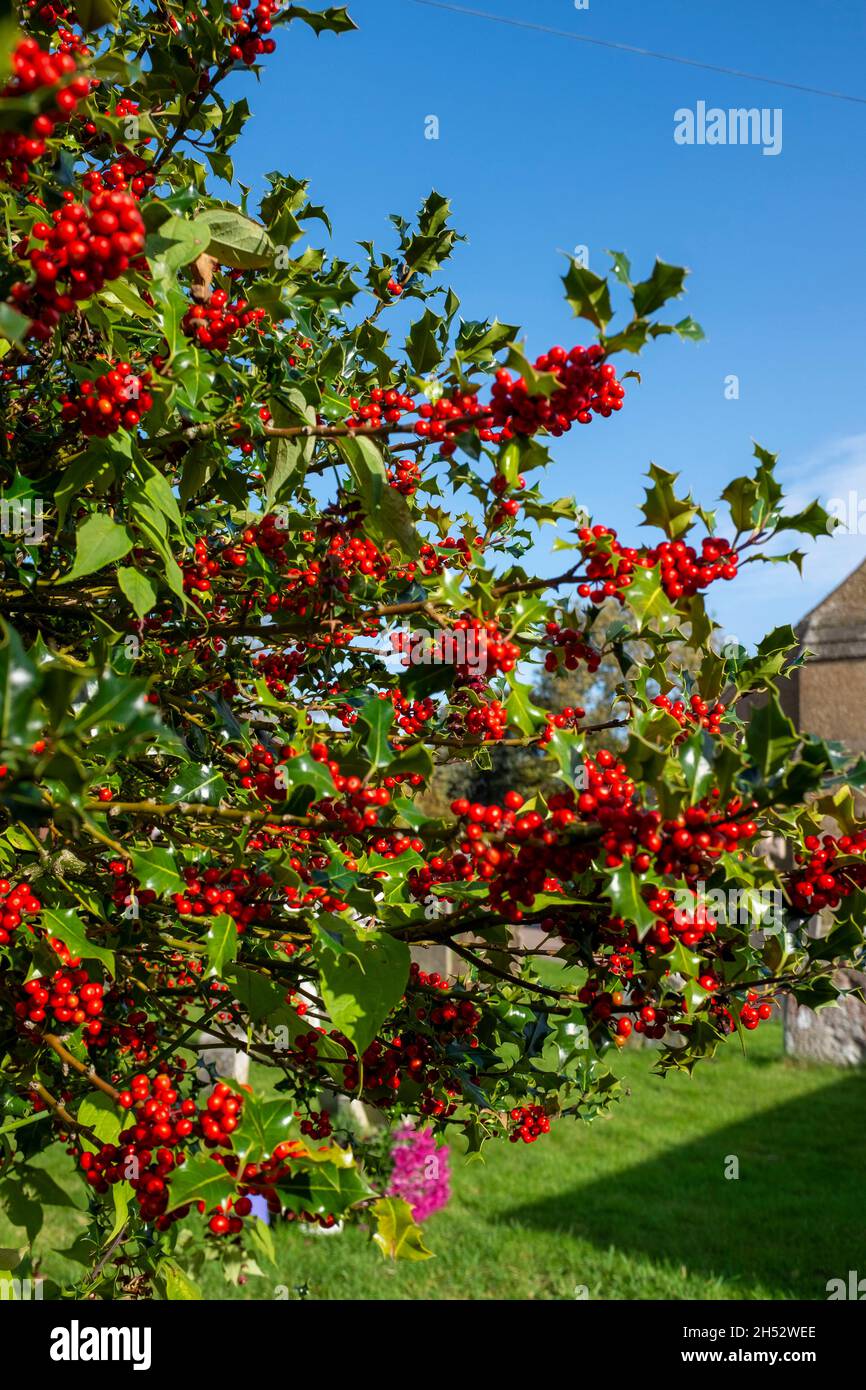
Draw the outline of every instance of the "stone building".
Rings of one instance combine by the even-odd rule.
[[[805,665],[797,669],[787,681],[782,682],[782,706],[798,729],[826,739],[840,741],[854,751],[866,751],[866,565],[865,561],[806,615],[795,628],[802,650],[812,653]]]
[[[799,731],[842,743],[855,752],[866,752],[866,560],[800,620],[795,629],[802,651],[810,653],[806,662],[781,683],[781,704]],[[784,1007],[786,1052],[800,1057],[849,1065],[866,1062],[866,1005],[848,998],[841,1006],[823,1009],[817,1014],[787,998]],[[866,975],[844,971],[844,983],[866,985]]]

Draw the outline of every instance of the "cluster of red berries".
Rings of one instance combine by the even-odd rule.
[[[300,1120],[299,1131],[303,1136],[315,1139],[328,1139],[332,1133],[331,1116],[324,1110],[320,1112],[310,1111],[307,1117]]]
[[[715,792],[676,818],[664,820],[658,812],[641,810],[634,805],[635,786],[626,769],[608,750],[600,750],[595,760],[585,759],[586,787],[577,800],[577,807],[583,818],[597,820],[603,828],[601,843],[607,853],[605,863],[608,868],[617,868],[627,859],[633,859],[633,867],[640,874],[653,866],[658,873],[689,879],[696,878],[702,869],[724,852],[733,853],[758,833],[758,826],[746,816],[747,806],[740,797],[731,798],[723,810],[719,805],[719,793]]]
[[[115,146],[115,155],[107,169],[101,171],[93,169],[84,174],[82,183],[92,193],[105,188],[129,192],[139,200],[155,185],[156,177],[143,157],[119,143]],[[127,98],[122,98],[117,101],[113,114],[116,118],[136,118],[140,110],[139,103]],[[84,128],[87,135],[94,138],[99,136],[98,127],[91,121],[87,121]],[[138,147],[145,147],[150,144],[150,136],[137,142]]]
[[[422,1089],[422,1100],[418,1107],[424,1113],[431,1113],[424,1103],[433,1107],[432,1113],[444,1113],[447,1104],[434,1097],[432,1089],[440,1081],[449,1089],[438,1061],[437,1053],[431,1041],[419,1033],[408,1032],[395,1036],[388,1041],[377,1038],[365,1049],[359,1064],[353,1044],[340,1032],[331,1032],[330,1037],[346,1051],[348,1059],[343,1068],[343,1085],[349,1093],[356,1092],[363,1081],[363,1096],[382,1108],[393,1104],[404,1081],[410,1081]]]
[[[728,580],[737,577],[738,556],[724,538],[707,537],[702,542],[700,558],[694,548],[682,540],[661,542],[657,547],[644,551],[619,545],[616,530],[600,525],[580,527],[577,532],[583,556],[587,563],[585,580],[578,585],[578,594],[596,604],[614,596],[621,603],[625,602],[624,590],[631,585],[635,569],[659,567],[664,591],[671,600],[692,596],[719,578]]]
[[[153,407],[153,397],[147,388],[152,378],[151,372],[146,371],[139,376],[132,373],[129,362],[118,362],[95,380],[81,382],[77,396],[61,396],[61,414],[64,421],[79,424],[83,434],[105,438],[122,428],[133,430],[137,428],[143,415]]]
[[[98,192],[91,197],[88,208],[75,201],[73,193],[66,191],[63,206],[51,214],[53,226],[41,221],[32,228],[32,239],[44,242],[44,247],[30,250],[26,237],[16,248],[16,256],[29,260],[36,277],[35,283],[16,282],[9,291],[14,305],[33,320],[29,331],[37,340],[48,341],[62,314],[72,310],[76,302],[97,293],[107,281],[118,277],[142,254],[145,238],[144,223],[133,196],[122,192]]]
[[[745,1028],[751,1031],[758,1027],[760,1022],[769,1020],[773,1013],[773,1004],[767,999],[758,1002],[759,997],[756,991],[748,991],[746,1002],[742,1005],[739,1016],[740,1021]]]
[[[267,653],[258,653],[253,659],[253,664],[258,675],[263,677],[269,692],[282,699],[288,692],[291,685],[306,662],[309,654],[308,649],[298,648],[284,648],[281,652]]]
[[[727,539],[708,537],[702,541],[700,558],[694,548],[683,541],[665,541],[649,552],[647,557],[651,563],[659,565],[664,592],[672,600],[692,596],[719,578],[731,580],[737,576],[738,556]]]
[[[479,438],[484,442],[499,442],[499,436],[489,426],[490,415],[489,408],[480,404],[476,394],[464,391],[459,387],[431,402],[426,402],[418,408],[418,420],[413,428],[415,433],[420,439],[438,443],[441,456],[448,458],[455,452],[457,437],[473,428],[478,428]]]
[[[508,673],[514,670],[521,654],[521,648],[503,635],[497,621],[463,615],[453,623],[450,636],[438,634],[435,640],[438,650],[448,654],[449,644],[454,646],[455,666],[455,676],[457,684],[465,684],[473,678],[488,680],[499,673]]]
[[[254,8],[251,0],[238,0],[229,7],[228,13],[234,27],[228,32],[232,41],[228,52],[235,61],[241,61],[251,67],[259,57],[274,53],[276,46],[275,41],[268,37],[272,29],[273,17],[280,9],[280,0],[258,0]]]
[[[255,746],[250,755],[250,759],[240,759],[238,767],[243,773],[239,784],[246,790],[251,790],[258,800],[268,802],[284,802],[287,796],[288,780],[286,769],[286,758],[295,755],[284,750],[278,759],[268,751],[258,754],[258,765],[255,771],[251,762],[256,756]]]
[[[520,501],[516,498],[504,498],[503,494],[508,490],[508,481],[502,474],[497,474],[491,481],[491,489],[495,496],[500,499],[498,505],[492,510],[490,522],[491,526],[499,526],[508,518],[515,519],[520,511]],[[519,476],[516,486],[518,490],[523,490],[526,485],[525,477]]]
[[[226,914],[234,921],[239,933],[243,933],[250,923],[268,923],[272,916],[272,902],[262,895],[273,889],[274,881],[271,875],[246,868],[218,869],[210,866],[202,871],[193,867],[184,869],[185,886],[183,891],[173,895],[176,909],[179,915],[196,917]]]
[[[568,705],[554,715],[548,714],[545,728],[539,736],[538,741],[540,747],[544,747],[549,744],[557,730],[575,730],[579,728],[581,721],[585,718],[586,712],[585,707]]]
[[[9,944],[13,934],[21,924],[25,917],[37,914],[42,910],[42,904],[26,882],[13,882],[5,878],[0,878],[0,946]]]
[[[147,1064],[156,1053],[160,1047],[159,1024],[156,1019],[148,1017],[144,1010],[135,1007],[135,999],[119,990],[111,989],[104,996],[103,1028],[97,1037],[84,1036],[88,1050],[102,1050],[110,1046],[122,1057],[129,1057],[141,1066]],[[181,974],[177,979],[191,985],[195,982]],[[166,982],[168,988],[172,988],[172,978]]]
[[[788,890],[793,907],[801,914],[812,915],[828,907],[835,909],[843,898],[847,897],[856,889],[866,887],[866,828],[838,837],[828,833],[822,836],[810,835],[804,839],[805,853],[797,851],[795,861],[799,868],[789,877]],[[850,856],[854,862],[846,862]]]
[[[379,550],[375,542],[366,537],[339,535],[331,536],[327,551],[327,559],[336,588],[346,590],[350,576],[356,573],[370,577],[379,582],[387,577],[391,564],[390,558]]]
[[[508,713],[503,703],[498,698],[470,703],[469,694],[461,692],[454,695],[451,700],[451,711],[448,718],[449,729],[453,735],[488,741],[498,741],[504,738],[508,725]]]
[[[634,803],[635,787],[624,765],[604,748],[595,757],[584,761],[584,790],[578,794],[569,787],[549,797],[547,818],[535,811],[515,815],[523,804],[519,792],[507,792],[503,806],[475,804],[462,797],[452,803],[453,813],[468,820],[459,848],[464,862],[473,866],[468,876],[487,880],[490,905],[508,921],[522,921],[524,907],[532,908],[539,892],[555,894],[591,868],[599,851],[596,844],[568,834],[568,828],[578,819],[599,824],[604,866],[616,869],[628,858],[638,874],[653,868],[694,885],[723,852],[733,853],[759,832],[756,824],[748,818],[749,804],[734,796],[723,808],[717,791],[675,819],[663,820],[659,812],[643,810]],[[667,890],[648,888],[654,912],[666,916]],[[676,929],[692,930],[696,942],[704,930],[715,930],[698,922],[698,913],[692,922],[684,917]],[[662,921],[654,944],[671,941],[668,925]],[[442,876],[416,876],[419,890]]]
[[[265,556],[278,562],[286,562],[285,546],[289,538],[289,532],[282,518],[277,513],[268,513],[253,527],[249,528],[242,533],[242,539],[245,545],[255,545]]]
[[[52,135],[56,125],[69,119],[80,101],[88,95],[91,83],[86,76],[77,75],[53,95],[52,105],[34,118],[29,135],[13,131],[0,131],[0,177],[17,188],[25,187],[29,181],[29,166],[45,154],[46,139]],[[62,52],[54,54],[42,49],[34,38],[26,38],[17,45],[12,55],[12,77],[0,93],[0,100],[18,98],[55,85],[77,72],[76,62],[70,54]]]
[[[503,805],[472,803],[462,796],[451,803],[452,812],[466,821],[459,847],[461,861],[450,866],[457,869],[454,878],[463,876],[460,871],[466,863],[472,865],[466,877],[487,880],[490,906],[510,921],[520,921],[523,915],[521,905],[532,907],[537,891],[559,891],[559,885],[551,876],[551,852],[559,838],[559,830],[575,820],[574,811],[556,808],[547,827],[543,818],[536,810],[519,815],[525,799],[517,791],[509,790],[503,798]],[[518,847],[517,852],[506,841],[514,841]]]
[[[43,25],[50,30],[55,29],[58,24],[62,26],[78,23],[78,19],[73,7],[63,4],[61,0],[26,0],[26,7],[30,12],[28,19],[29,24]],[[88,57],[90,50],[82,38],[76,35],[67,27],[61,27],[56,35],[60,41],[60,51],[80,54]]]
[[[322,557],[291,563],[284,550],[290,536],[269,513],[256,528],[255,542],[266,556],[280,567],[280,590],[268,596],[265,602],[266,611],[288,610],[303,618],[318,610],[336,596],[349,594],[355,575],[381,582],[391,575],[391,557],[380,550],[373,540],[352,534],[353,526],[322,528],[320,539],[326,542]],[[326,633],[321,640],[323,645],[344,645],[356,634],[348,630],[345,635]],[[303,533],[302,539],[314,540],[312,533]]]
[[[748,803],[739,797],[731,797],[723,808],[719,805],[719,793],[715,792],[674,819],[662,821],[661,828],[663,843],[654,863],[657,873],[693,880],[723,853],[734,854],[759,833],[757,824],[749,818],[748,811],[758,803]]]
[[[577,346],[568,351],[557,345],[536,359],[535,370],[555,375],[560,383],[550,396],[530,393],[523,377],[513,379],[511,373],[504,369],[497,372],[490,406],[493,424],[501,430],[506,438],[514,435],[529,436],[544,428],[557,437],[568,431],[574,421],[589,424],[594,413],[606,418],[622,408],[625,390],[617,380],[614,365],[604,362],[604,350],[598,344],[588,348]]]
[[[647,994],[637,990],[631,995],[630,1002],[626,1005],[622,991],[606,991],[597,977],[589,977],[578,993],[579,1002],[590,1007],[592,1017],[611,1028],[613,1040],[618,1046],[622,1046],[634,1032],[656,1039],[663,1038],[669,1019],[669,1011],[649,1001]],[[635,1016],[633,1020],[625,1010],[630,1010]]]
[[[421,545],[420,552],[421,562],[426,576],[442,573],[447,566],[465,569],[473,562],[472,549],[482,551],[485,543],[483,537],[475,536],[471,543],[465,538],[446,537],[436,545],[425,542]],[[411,562],[407,567],[407,577],[411,577],[415,569],[415,563]]]
[[[230,1144],[230,1135],[237,1126],[242,1101],[221,1082],[209,1098],[205,1109],[200,1112],[193,1099],[180,1101],[175,1078],[168,1070],[161,1070],[152,1081],[144,1072],[133,1078],[129,1089],[119,1093],[118,1105],[135,1113],[134,1123],[120,1134],[117,1144],[104,1144],[96,1153],[82,1152],[79,1160],[87,1182],[98,1193],[104,1193],[116,1182],[128,1181],[133,1189],[143,1218],[163,1230],[188,1211],[188,1206],[169,1213],[169,1175],[186,1159],[182,1147],[192,1138],[200,1138],[208,1148]]]
[[[194,339],[199,346],[221,352],[225,352],[231,339],[252,326],[258,328],[266,317],[265,309],[251,307],[245,299],[230,300],[226,291],[217,288],[206,303],[192,305],[187,311],[182,321],[182,329],[187,336]]]
[[[389,697],[394,706],[396,723],[400,730],[411,739],[423,734],[426,726],[436,715],[436,704],[431,698],[409,699],[396,688],[389,691]]]
[[[103,1009],[103,984],[89,980],[86,970],[80,968],[70,969],[55,970],[48,983],[41,977],[33,977],[22,986],[28,998],[15,1004],[15,1015],[23,1022],[38,1024],[45,1023],[48,1011],[52,1012],[55,1023],[65,1027],[77,1027],[83,1025],[89,1037],[97,1037],[102,1030],[102,1023],[99,1016]]]
[[[643,891],[644,898],[657,920],[648,937],[649,944],[664,949],[670,944],[673,935],[679,936],[683,945],[690,949],[700,945],[705,937],[715,935],[718,923],[706,904],[697,899],[689,906],[682,906],[667,888],[648,886]]]
[[[117,1144],[104,1144],[95,1152],[83,1152],[79,1158],[86,1182],[98,1193],[106,1193],[113,1184],[129,1180],[144,1220],[164,1231],[190,1210],[190,1203],[169,1212],[171,1175],[187,1158],[181,1145],[199,1139],[209,1150],[226,1150],[239,1123],[244,1100],[222,1081],[215,1086],[202,1109],[191,1099],[179,1100],[177,1080],[168,1070],[160,1070],[152,1082],[144,1073],[132,1078],[131,1090],[121,1092],[117,1102],[126,1109],[135,1109],[135,1123],[121,1133]],[[272,1212],[282,1208],[273,1184],[288,1171],[284,1161],[296,1146],[286,1140],[262,1163],[247,1163],[241,1170],[238,1157],[226,1151],[212,1155],[239,1182],[239,1195],[210,1214],[209,1229],[214,1236],[237,1234],[254,1206],[247,1193],[262,1193]],[[200,1200],[195,1203],[198,1212],[206,1213],[206,1202]]]
[[[220,574],[221,568],[219,562],[209,558],[208,542],[204,539],[200,538],[195,541],[193,552],[193,563],[183,567],[183,582],[185,591],[194,591],[202,593],[209,592],[212,586],[211,582],[213,578]]]
[[[711,735],[719,735],[721,727],[721,722],[726,712],[726,705],[718,700],[710,706],[699,694],[692,695],[688,706],[680,699],[672,701],[668,696],[660,694],[652,700],[652,705],[673,717],[685,731],[685,738],[696,728],[701,728]]]
[[[388,469],[388,477],[389,485],[404,496],[411,496],[415,494],[421,482],[421,471],[418,463],[410,458],[398,457]]]
[[[616,597],[620,603],[626,602],[622,591],[631,585],[635,567],[649,567],[637,549],[621,546],[617,539],[617,531],[600,524],[591,527],[586,526],[579,528],[577,533],[582,555],[586,563],[586,580],[578,585],[577,591],[580,597],[587,598],[596,605],[608,598]]]
[[[510,1118],[514,1127],[509,1134],[510,1142],[515,1143],[522,1140],[525,1144],[536,1141],[541,1135],[550,1132],[550,1121],[543,1108],[538,1105],[514,1107],[510,1112]]]
[[[351,397],[349,402],[352,413],[344,423],[350,428],[360,428],[379,429],[385,424],[397,424],[405,413],[415,412],[416,406],[412,397],[394,388],[373,387],[370,393],[369,401],[362,403],[361,398],[355,396]]]
[[[325,797],[312,804],[316,811],[326,819],[340,821],[348,834],[358,834],[377,826],[379,821],[379,809],[389,804],[392,794],[385,788],[364,787],[357,776],[343,777],[332,772],[337,790],[344,794],[342,799]]]
[[[550,396],[530,391],[523,376],[515,379],[507,369],[497,371],[489,405],[481,404],[477,394],[458,387],[418,407],[412,397],[395,389],[374,388],[367,403],[354,396],[349,403],[354,414],[345,422],[352,428],[378,428],[399,423],[404,414],[418,412],[414,432],[421,439],[437,443],[444,458],[453,455],[458,436],[475,428],[482,442],[501,443],[518,436],[531,436],[543,428],[557,437],[570,429],[573,422],[589,423],[595,413],[605,417],[621,409],[625,392],[612,365],[604,361],[604,350],[598,345],[589,348],[575,347],[569,352],[558,345],[536,359],[535,370],[554,374],[560,383]],[[502,504],[505,515],[516,515],[517,502]],[[394,281],[388,287],[392,295],[401,289]]]
[[[461,1040],[472,1049],[478,1048],[478,1041],[473,1035],[481,1022],[482,1014],[468,998],[457,1000],[449,999],[435,1004],[430,1008],[418,1005],[415,1010],[416,1019],[429,1025],[434,1031],[437,1043],[445,1048],[456,1040]],[[447,991],[449,987],[447,982],[435,977],[425,976],[424,972],[419,972],[412,982],[425,987]],[[438,984],[431,983],[433,978],[438,979]]]
[[[601,663],[601,654],[590,645],[585,634],[571,627],[563,627],[553,619],[546,623],[546,633],[554,649],[546,654],[545,661],[545,668],[549,673],[558,670],[561,655],[563,664],[568,671],[575,671],[583,661],[589,674],[597,671]]]

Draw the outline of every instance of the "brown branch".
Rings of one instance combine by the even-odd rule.
[[[93,1129],[80,1123],[68,1112],[63,1104],[59,1101],[39,1082],[32,1083],[32,1088],[65,1126],[72,1130],[82,1134],[97,1148],[101,1148],[102,1142]]]
[[[84,1076],[90,1084],[117,1103],[120,1094],[114,1087],[97,1075],[95,1071],[75,1057],[54,1034],[47,1033],[42,1035],[43,1041],[48,1044],[64,1064],[70,1067],[80,1075]]]

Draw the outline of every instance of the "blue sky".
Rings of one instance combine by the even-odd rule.
[[[781,454],[781,476],[797,499],[866,496],[866,391],[864,251],[866,106],[609,50],[401,0],[349,0],[360,33],[317,40],[299,25],[282,32],[258,87],[242,80],[255,117],[237,149],[236,173],[258,192],[264,172],[274,167],[311,180],[313,201],[326,204],[336,227],[332,250],[351,257],[360,238],[388,244],[390,212],[412,213],[432,186],[452,199],[456,226],[468,237],[446,269],[467,317],[496,317],[523,326],[531,357],[552,344],[590,341],[591,327],[573,318],[562,296],[563,251],[586,244],[594,270],[606,269],[605,248],[627,250],[635,271],[648,272],[655,256],[692,268],[688,295],[675,307],[701,321],[708,340],[697,345],[664,338],[646,350],[623,412],[558,440],[546,491],[573,494],[592,514],[636,541],[656,534],[636,531],[642,474],[650,461],[678,472],[700,500],[711,505],[728,479],[750,467],[751,437]],[[859,0],[696,3],[692,0],[592,0],[585,11],[568,0],[473,0],[472,8],[866,98],[866,12]],[[749,567],[742,580],[712,590],[713,609],[727,632],[748,643],[779,622],[796,620],[866,555],[866,536],[846,535],[821,542],[807,561],[803,580],[789,567]],[[675,110],[701,102],[711,107],[768,107],[782,110],[782,150],[773,158],[756,146],[682,146],[673,140]],[[423,138],[428,115],[439,117],[439,140]],[[725,377],[739,377],[739,400],[725,399]]]

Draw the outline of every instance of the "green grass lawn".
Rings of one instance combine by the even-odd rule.
[[[733,1042],[718,1059],[698,1068],[695,1078],[653,1076],[651,1051],[627,1049],[616,1061],[631,1093],[606,1118],[589,1126],[563,1122],[532,1146],[491,1143],[482,1162],[452,1152],[453,1200],[424,1229],[435,1259],[419,1264],[388,1265],[359,1229],[326,1238],[281,1224],[275,1230],[279,1273],[230,1288],[214,1266],[208,1267],[202,1284],[207,1298],[273,1298],[278,1282],[293,1296],[320,1299],[574,1299],[585,1286],[591,1299],[824,1298],[827,1279],[866,1268],[862,1203],[866,1125],[866,1073],[793,1063],[781,1057],[781,1029],[772,1023],[752,1037],[747,1061]],[[72,1271],[56,1252],[71,1242],[81,1221],[73,1211],[50,1208],[36,1246],[43,1254],[43,1272],[57,1278]],[[22,1243],[5,1218],[0,1216],[0,1244]],[[61,1182],[69,1161],[59,1154],[47,1166]],[[729,1155],[739,1159],[739,1180],[724,1177]]]

